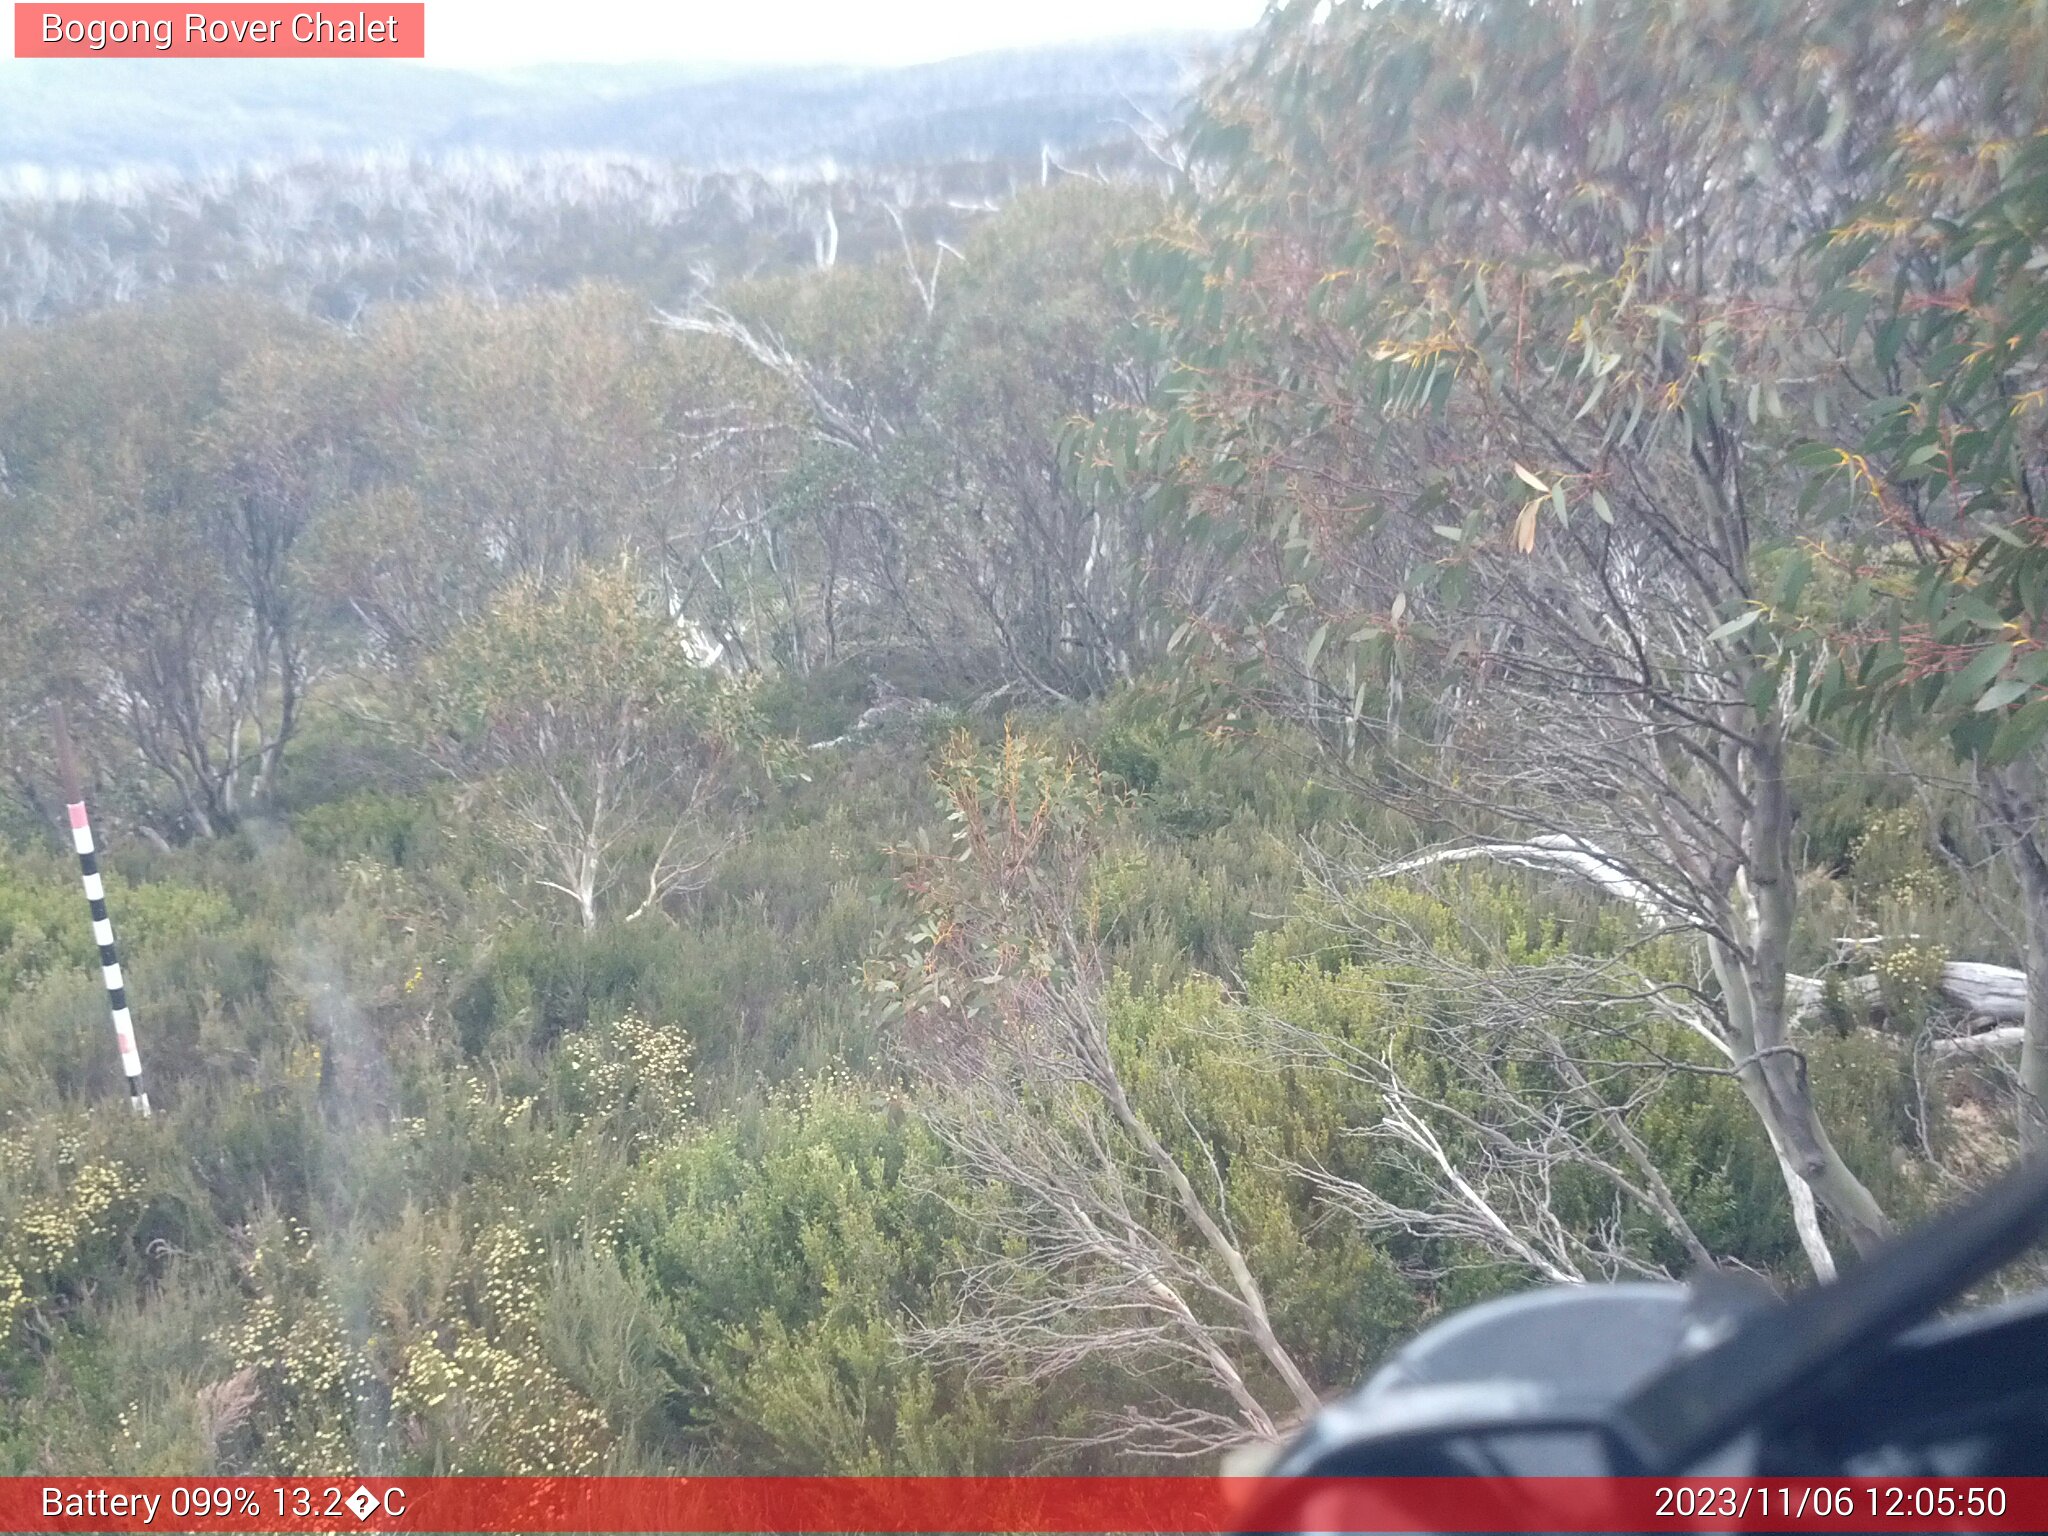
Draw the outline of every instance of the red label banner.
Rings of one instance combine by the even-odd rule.
[[[16,57],[115,58],[232,57],[249,58],[425,58],[425,3],[377,3],[345,7],[241,3],[184,6],[164,4],[14,4],[14,49]]]
[[[2048,1530],[2048,1478],[1952,1479],[1281,1479],[1159,1476],[1115,1478],[605,1478],[0,1479],[0,1532],[371,1532],[928,1533],[1291,1532],[1699,1532],[1907,1531],[2036,1532]]]

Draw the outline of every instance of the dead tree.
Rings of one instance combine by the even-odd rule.
[[[927,1323],[913,1337],[917,1346],[995,1372],[1039,1382],[1090,1365],[1111,1365],[1159,1393],[1112,1418],[1086,1440],[1149,1455],[1198,1456],[1250,1438],[1269,1440],[1320,1404],[1315,1389],[1274,1329],[1265,1296],[1229,1214],[1135,1107],[1111,1049],[1100,978],[1078,953],[1071,973],[1012,991],[994,1028],[941,1043],[928,1035],[910,1057],[927,1087],[930,1120],[968,1173],[1003,1190],[1007,1222],[990,1254],[969,1266],[954,1315]]]
[[[1264,1291],[1223,1194],[1216,1147],[1197,1132],[1175,1085],[1138,1093],[1119,1061],[1102,959],[1080,925],[1085,867],[1098,803],[1083,765],[1012,732],[992,764],[964,737],[955,740],[938,775],[954,830],[954,852],[913,860],[905,879],[925,910],[910,954],[874,980],[896,1025],[896,1049],[932,1124],[968,1175],[1000,1193],[1001,1215],[966,1273],[954,1315],[924,1321],[912,1343],[1008,1379],[1042,1380],[1091,1365],[1120,1370],[1134,1386],[1133,1405],[1081,1438],[1149,1455],[1199,1456],[1247,1438],[1269,1439],[1320,1404],[1315,1388],[1274,1327]]]
[[[1528,1269],[1555,1283],[1668,1273],[1659,1246],[1697,1269],[1718,1263],[1693,1229],[1632,1120],[1679,1073],[1732,1075],[1729,1069],[1687,1058],[1667,1038],[1672,1012],[1691,1003],[1682,989],[1649,982],[1626,956],[1559,955],[1538,961],[1510,953],[1475,921],[1463,920],[1452,940],[1420,932],[1343,863],[1315,856],[1310,870],[1332,938],[1346,956],[1366,967],[1403,1043],[1359,1042],[1267,1015],[1259,1031],[1277,1059],[1335,1073],[1364,1087],[1379,1107],[1378,1117],[1350,1130],[1385,1158],[1395,1180],[1341,1176],[1318,1164],[1293,1165],[1326,1199],[1376,1230],[1441,1241]],[[1559,1211],[1558,1191],[1575,1184],[1580,1206],[1605,1213],[1569,1219]],[[1460,911],[1455,893],[1446,893],[1445,911]]]

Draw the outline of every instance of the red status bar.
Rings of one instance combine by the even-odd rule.
[[[1906,1531],[2033,1532],[2048,1530],[2048,1477],[1958,1480],[1828,1479],[1475,1478],[1293,1479],[1161,1477],[893,1478],[608,1478],[0,1479],[0,1532],[632,1532],[671,1533],[957,1532],[1050,1533],[1287,1531],[1406,1532]]]

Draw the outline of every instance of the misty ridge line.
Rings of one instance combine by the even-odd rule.
[[[952,242],[1019,192],[1068,175],[1164,184],[1176,174],[1164,150],[1213,40],[1178,38],[989,55],[891,70],[805,69],[701,77],[700,71],[562,66],[495,77],[369,61],[305,61],[307,69],[229,61],[25,61],[7,78],[39,82],[49,113],[28,128],[61,150],[21,159],[35,92],[0,95],[0,325],[40,324],[182,287],[248,286],[322,319],[350,325],[372,305],[461,290],[500,299],[592,281],[619,283],[659,305],[675,305],[734,277],[899,257],[903,240]],[[120,81],[167,81],[167,90],[122,97],[127,112],[79,124]],[[333,137],[361,121],[385,126],[378,144]],[[281,143],[285,128],[310,124],[308,144]],[[156,159],[114,153],[147,138]],[[531,105],[514,112],[502,93],[515,87]]]
[[[947,157],[1034,155],[1044,146],[1067,151],[1112,136],[1119,123],[1172,112],[1231,41],[1226,35],[1189,33],[989,53],[905,66],[546,65],[514,70],[470,70],[382,61],[182,61],[173,70],[154,60],[15,60],[0,71],[0,184],[12,196],[99,192],[110,174],[116,181],[354,155],[607,153],[685,162],[697,170],[805,171],[828,164],[873,167]]]

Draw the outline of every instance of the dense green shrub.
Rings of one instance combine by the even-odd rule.
[[[1031,1405],[996,1399],[909,1355],[897,1335],[906,1319],[947,1307],[947,1278],[972,1240],[975,1193],[947,1174],[939,1148],[899,1101],[852,1080],[824,1078],[773,1096],[759,1108],[691,1138],[651,1164],[622,1214],[620,1250],[658,1300],[674,1384],[672,1399],[679,1445],[757,1471],[912,1474],[1006,1470],[1027,1464],[1014,1438]]]

